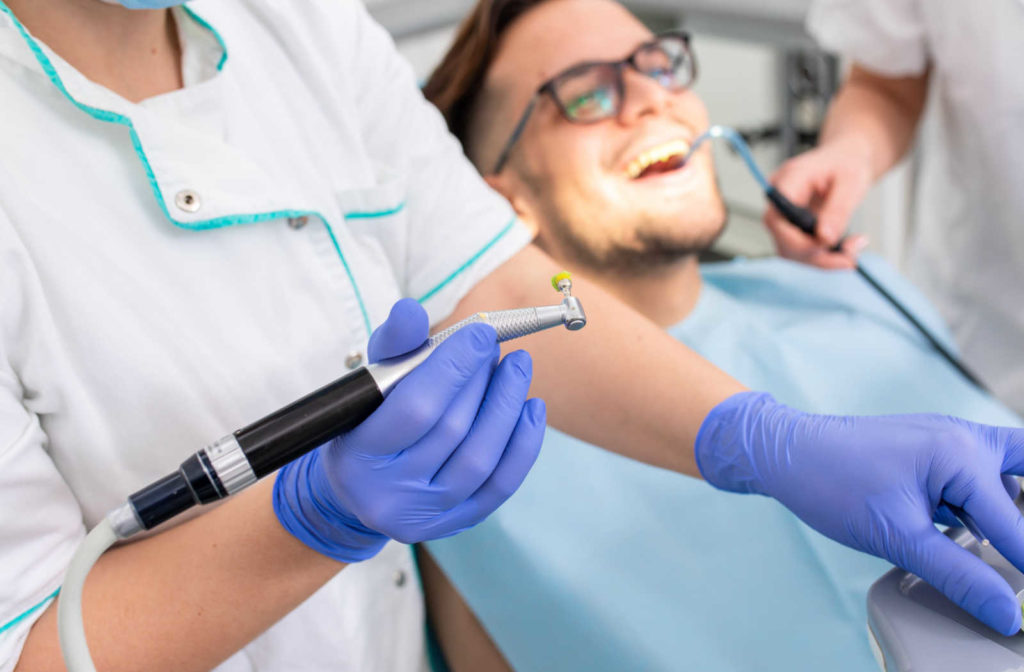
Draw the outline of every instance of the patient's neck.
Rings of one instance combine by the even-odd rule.
[[[690,256],[673,263],[657,267],[643,273],[627,274],[613,272],[603,273],[588,270],[585,274],[615,296],[660,326],[669,327],[685,319],[693,310],[698,300],[702,285],[697,256]]]

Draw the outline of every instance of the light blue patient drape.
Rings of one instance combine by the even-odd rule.
[[[847,549],[812,531],[772,499],[721,493],[702,482],[626,459],[550,429],[538,463],[519,492],[486,522],[456,537],[428,546],[517,671],[778,671],[863,672],[877,669],[865,637],[865,595],[870,584],[890,567],[882,561]],[[702,270],[705,284],[694,312],[669,332],[751,388],[769,391],[782,401],[807,411],[856,414],[943,412],[995,424],[1020,425],[1017,416],[964,380],[887,304],[853,273],[819,271],[776,259],[707,265]],[[935,312],[914,288],[877,258],[866,256],[862,261],[942,337],[950,338]],[[644,385],[644,371],[622,385]]]

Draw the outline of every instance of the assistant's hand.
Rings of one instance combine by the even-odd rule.
[[[745,392],[730,397],[713,409],[704,421],[695,444],[698,465],[706,480],[720,489],[773,496],[815,529],[842,543],[883,558],[923,578],[977,618],[1003,634],[1012,635],[1021,629],[1021,607],[1009,585],[988,565],[938,531],[932,521],[941,500],[967,510],[991,542],[1015,566],[1024,571],[1024,520],[1005,489],[1001,474],[1024,472],[1024,430],[992,427],[941,415],[853,417],[806,414],[779,403],[765,393]]]
[[[499,364],[500,354],[493,327],[474,323],[456,332],[395,387],[379,408],[358,427],[284,467],[278,474],[274,494],[274,509],[285,528],[313,549],[347,563],[372,557],[390,538],[409,543],[449,536],[480,522],[517,490],[538,455],[546,423],[545,405],[538,399],[526,400],[532,373],[530,356],[522,350],[508,354]],[[396,302],[387,321],[371,336],[369,358],[374,361],[403,354],[424,344],[428,327],[425,311],[413,300]]]
[[[831,250],[843,237],[853,213],[867,193],[872,183],[870,163],[851,143],[837,141],[806,152],[785,162],[771,178],[771,184],[795,204],[811,208],[818,216],[817,237],[811,237],[786,220],[770,203],[764,214],[764,222],[775,240],[779,254],[786,258],[827,269],[853,269],[857,255],[868,243],[863,235],[853,235],[842,241],[841,252]]]

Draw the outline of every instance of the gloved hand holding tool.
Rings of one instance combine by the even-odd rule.
[[[701,473],[709,483],[723,490],[767,495],[778,500],[816,530],[848,546],[879,556],[921,577],[982,622],[1008,636],[1021,631],[1022,609],[1009,585],[987,564],[939,532],[932,521],[945,502],[966,511],[997,550],[1024,572],[1024,520],[1003,484],[1002,474],[1024,474],[1024,430],[992,427],[940,415],[857,417],[806,414],[779,403],[766,393],[742,392],[727,399],[714,408],[703,423],[696,442],[696,456]]]
[[[551,280],[563,299],[556,305],[478,313],[429,338],[427,314],[415,300],[398,301],[386,322],[372,335],[368,353],[373,361],[261,419],[218,440],[187,458],[178,469],[131,495],[88,534],[69,563],[58,608],[58,629],[64,658],[71,672],[95,672],[82,624],[82,589],[88,572],[100,555],[117,541],[154,528],[194,506],[229,497],[279,469],[272,502],[281,525],[309,547],[345,563],[373,557],[390,538],[409,543],[452,535],[481,521],[517,490],[538,455],[546,423],[544,402],[527,398],[532,372],[530,356],[519,350],[501,360],[498,343],[559,326],[575,332],[587,324],[582,305],[571,293],[571,277],[563,271]]]
[[[486,518],[518,488],[538,455],[545,427],[545,405],[540,399],[526,400],[531,378],[531,359],[525,351],[514,351],[501,360],[494,328],[485,324],[471,324],[449,337],[427,359],[398,384],[378,409],[358,427],[281,468],[274,487],[274,509],[285,528],[312,548],[341,561],[354,562],[373,556],[390,538],[407,543],[450,536]],[[394,306],[387,321],[373,334],[368,355],[373,362],[402,355],[423,345],[428,335],[427,315],[415,300],[403,300]]]

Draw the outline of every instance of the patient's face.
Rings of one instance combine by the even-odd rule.
[[[637,165],[667,147],[685,148],[709,125],[705,106],[691,90],[671,92],[649,77],[625,67],[625,96],[619,116],[590,124],[569,123],[549,96],[542,96],[504,171],[513,173],[504,178],[528,204],[539,228],[538,242],[555,256],[591,266],[641,269],[648,264],[677,259],[682,255],[706,249],[721,231],[726,214],[715,182],[710,152],[705,148],[684,167],[662,172],[655,169],[635,176]],[[492,87],[501,103],[498,113],[490,116],[482,148],[489,169],[530,98],[545,80],[582,61],[623,59],[654,36],[626,10],[610,0],[551,0],[528,12],[510,28],[488,76],[488,88]]]

